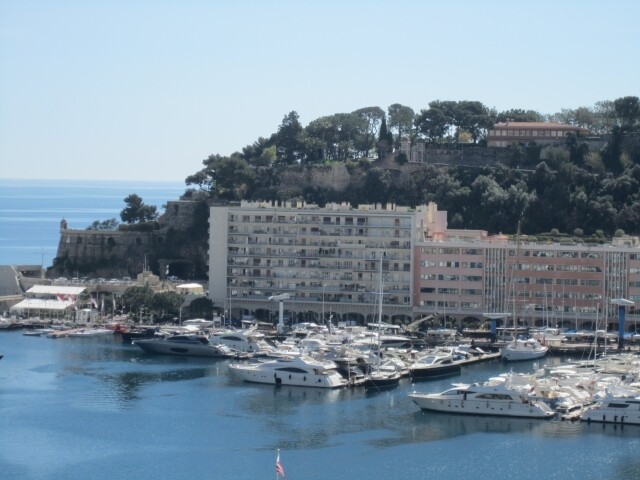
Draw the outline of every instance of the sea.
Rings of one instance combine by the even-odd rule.
[[[69,229],[86,229],[95,221],[115,220],[121,222],[120,213],[126,206],[124,199],[129,195],[134,193],[141,197],[145,205],[155,205],[159,213],[163,212],[166,201],[175,200],[186,190],[185,182],[113,181],[43,180],[26,180],[0,179],[0,265],[41,265],[45,267],[51,266],[56,254],[60,233],[60,221],[66,219]]]
[[[0,476],[0,480],[227,479],[276,479],[275,463],[278,454],[287,480],[354,479],[516,479],[520,480],[569,479],[640,479],[640,427],[547,420],[515,419],[422,412],[408,399],[408,392],[441,392],[454,383],[473,383],[508,371],[532,373],[546,364],[556,365],[566,358],[549,357],[532,362],[506,364],[496,361],[464,367],[458,376],[414,383],[405,378],[397,389],[373,393],[356,388],[333,390],[252,384],[241,382],[228,367],[233,360],[185,358],[149,354],[113,335],[89,338],[58,338],[24,336],[20,330],[0,330]],[[40,182],[40,189],[28,182],[10,187],[19,198],[11,199],[6,188],[1,189],[3,264],[40,263],[41,248],[55,253],[60,218],[66,218],[72,228],[85,228],[95,220],[117,218],[126,195],[136,192],[147,203],[160,205],[182,193],[178,185],[95,182]],[[4,229],[13,223],[11,236]],[[31,242],[37,231],[40,242]]]

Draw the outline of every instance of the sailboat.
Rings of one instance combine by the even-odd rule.
[[[382,265],[383,255],[381,252],[380,256],[379,279],[378,317],[378,331],[377,344],[376,361],[371,367],[365,378],[364,383],[365,388],[369,390],[380,390],[394,388],[398,386],[402,373],[394,362],[382,362],[383,353],[381,347],[383,291],[382,272]]]
[[[531,360],[545,356],[548,350],[548,346],[541,345],[539,341],[533,338],[523,339],[518,338],[517,320],[516,299],[514,286],[515,284],[515,271],[518,264],[520,253],[520,236],[521,220],[518,224],[516,240],[517,244],[514,264],[512,268],[511,285],[513,300],[514,339],[510,342],[501,348],[501,358],[505,361],[518,361]]]

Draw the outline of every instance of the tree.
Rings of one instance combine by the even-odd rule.
[[[386,118],[383,117],[376,146],[378,157],[379,160],[383,160],[385,156],[389,153],[393,151],[393,136],[391,132],[387,130]]]
[[[256,176],[255,172],[239,154],[234,154],[229,157],[216,156],[207,161],[205,168],[210,174],[214,176],[216,188],[215,193],[218,197],[231,200],[238,200],[243,199],[253,186]]]
[[[229,157],[225,157],[218,155],[211,155],[203,161],[204,168],[199,172],[188,177],[185,181],[187,185],[192,184],[198,184],[201,190],[208,192],[209,196],[213,198],[223,198],[233,200],[243,199],[254,185],[255,179],[255,172],[244,159],[240,153],[234,153]],[[268,155],[274,151],[267,149],[262,151],[262,155]]]
[[[362,125],[364,128],[360,131],[360,135],[354,139],[354,145],[361,155],[366,157],[369,155],[369,151],[373,148],[378,130],[378,125],[381,123],[385,116],[384,111],[379,107],[365,107],[352,112],[362,120]]]
[[[447,132],[449,127],[449,118],[442,108],[436,105],[430,106],[436,102],[431,102],[429,109],[420,111],[415,120],[416,129],[428,139],[432,143],[436,143],[441,141]]]
[[[388,129],[397,131],[397,139],[401,140],[404,135],[410,134],[415,116],[414,110],[409,107],[397,103],[389,106],[387,111],[388,117]]]
[[[149,286],[139,287],[141,286],[134,286],[126,289],[122,296],[122,304],[127,308],[129,312],[139,312],[143,308],[149,308],[153,296],[153,292]]]
[[[184,300],[183,296],[177,292],[169,291],[165,291],[163,292],[155,293],[151,298],[150,306],[153,311],[160,315],[170,315],[174,316],[179,315],[181,306]]]
[[[251,145],[248,145],[242,149],[241,158],[247,161],[248,164],[254,166],[271,166],[275,161],[276,156],[275,141],[275,133],[268,139],[261,137]]]
[[[115,218],[113,218],[108,220],[102,221],[97,220],[92,223],[86,230],[107,231],[113,231],[117,230],[118,224]]]
[[[515,109],[511,109],[498,113],[496,118],[496,122],[504,123],[508,121],[521,122],[540,122],[544,121],[543,115],[536,111],[532,110]]]
[[[148,222],[158,220],[157,206],[145,205],[141,197],[136,194],[131,194],[124,199],[126,206],[121,212],[120,215],[122,221],[129,224],[143,222]]]
[[[453,103],[450,114],[453,126],[457,127],[457,134],[463,131],[469,132],[475,144],[483,133],[490,127],[492,122],[489,115],[489,111],[481,102],[475,101],[462,101]]]
[[[276,156],[278,162],[286,164],[293,164],[302,160],[303,156],[302,147],[300,140],[300,135],[303,129],[296,111],[292,111],[284,117],[276,135]]]
[[[192,301],[189,305],[189,315],[192,317],[196,317],[211,318],[213,311],[214,304],[209,298],[205,297],[198,297]]]
[[[594,106],[594,112],[595,120],[594,131],[599,134],[610,132],[615,124],[616,120],[616,115],[614,105],[612,101],[606,100],[597,102]]]
[[[616,114],[620,121],[620,124],[623,128],[628,129],[634,126],[640,119],[640,101],[638,97],[634,96],[629,96],[616,99],[613,103]]]

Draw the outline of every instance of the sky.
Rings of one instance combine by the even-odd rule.
[[[640,1],[540,0],[533,2],[458,0],[297,0],[0,0],[0,179],[109,179],[181,181],[203,168],[202,161],[212,154],[226,156],[276,132],[285,115],[296,110],[303,126],[320,117],[377,105],[384,110],[397,102],[418,112],[434,100],[475,100],[499,111],[518,107],[549,114],[630,95],[640,96]]]

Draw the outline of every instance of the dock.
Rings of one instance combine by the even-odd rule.
[[[490,361],[500,359],[502,353],[498,352],[487,352],[489,353],[484,353],[477,355],[473,355],[466,359],[460,361],[460,366],[466,366],[472,364]]]
[[[48,333],[47,336],[49,338],[59,338],[68,336],[69,334],[77,332],[82,330],[85,328],[73,328],[75,329],[59,330],[53,331]]]

